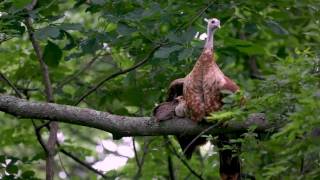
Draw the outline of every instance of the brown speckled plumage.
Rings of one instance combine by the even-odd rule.
[[[221,94],[221,90],[229,90],[235,92],[240,89],[234,82],[224,75],[214,60],[214,56],[212,50],[208,49],[204,49],[202,53],[191,72],[187,75],[185,79],[183,91],[183,95],[190,113],[190,117],[193,121],[198,122],[202,120],[206,116],[213,112],[218,111],[222,107]]]
[[[215,18],[208,20],[208,38],[205,46],[201,54],[191,72],[186,77],[175,80],[169,86],[167,102],[158,105],[163,107],[157,107],[154,112],[155,116],[161,117],[159,120],[171,119],[172,116],[177,116],[182,117],[183,115],[188,116],[195,122],[199,122],[206,116],[213,112],[219,111],[223,105],[221,93],[222,90],[228,90],[232,92],[238,91],[239,87],[229,78],[225,76],[216,63],[214,59],[213,44],[213,31],[220,26],[220,21]],[[196,136],[182,136],[177,137],[177,138],[181,147],[184,151],[187,158],[191,158],[192,153],[198,145],[206,143],[206,137],[200,137],[193,141]],[[222,156],[230,159],[233,156]],[[194,143],[190,144],[191,140]],[[163,111],[167,111],[164,114]]]

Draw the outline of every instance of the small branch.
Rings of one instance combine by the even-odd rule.
[[[45,142],[44,142],[42,137],[41,136],[41,130],[42,126],[41,128],[37,127],[37,126],[33,119],[32,118],[32,123],[34,128],[37,139],[39,143],[42,147],[45,153],[47,154],[48,152],[48,148]],[[20,98],[24,97],[22,95],[16,86],[0,72],[0,77],[13,89],[18,97]],[[45,124],[47,124],[46,122]]]
[[[61,160],[61,156],[62,155],[58,154],[58,158],[59,158],[60,165],[62,169],[65,173],[68,178],[70,178],[70,175],[64,166],[62,159]]]
[[[16,94],[19,98],[23,98],[23,96],[13,83],[8,79],[6,78],[4,74],[0,72],[0,79],[1,79],[6,83],[14,90]]]
[[[262,75],[258,67],[256,57],[254,56],[249,56],[248,58],[248,62],[251,79],[252,78],[254,79],[265,80],[265,79]],[[240,39],[245,40],[247,39],[247,37],[245,33],[246,32],[240,31],[239,33]]]
[[[119,76],[120,75],[125,74],[145,64],[152,56],[154,52],[162,46],[162,44],[160,44],[153,48],[149,53],[143,60],[129,68],[122,70],[119,71],[114,73],[107,77],[102,80],[93,87],[86,92],[78,99],[74,105],[77,105],[92,93],[102,86],[104,83]]]
[[[207,6],[203,8],[190,20],[192,21],[188,21],[188,23],[182,25],[177,28],[175,32],[177,32],[181,30],[182,28],[187,27],[188,27],[193,24],[196,20],[202,16],[205,12],[214,2],[215,1],[210,1]]]
[[[259,69],[257,64],[256,57],[252,56],[250,56],[248,60],[248,61],[250,72],[251,79],[252,78],[254,79],[265,80],[265,79],[262,75]]]
[[[165,143],[166,150],[167,156],[168,169],[169,175],[170,180],[176,180],[175,172],[173,163],[170,151],[171,151],[168,143]],[[164,140],[169,141],[169,138],[167,137],[164,138],[166,139]]]
[[[132,138],[133,147],[135,158],[136,163],[139,168],[140,168],[140,163],[139,159],[138,154],[135,143],[135,137]]]
[[[184,155],[186,152],[193,143],[199,138],[207,132],[216,127],[220,124],[219,123],[215,123],[217,124],[214,124],[209,127],[205,129],[201,132],[187,145],[183,151]]]
[[[134,179],[139,179],[141,176],[142,169],[145,159],[147,152],[148,154],[149,145],[151,144],[152,140],[148,139],[145,139],[144,142],[143,149],[143,153],[141,158],[140,159],[136,159],[137,161],[138,169],[136,175],[135,174]],[[136,151],[135,149],[135,153],[137,153]]]
[[[32,1],[28,6],[27,4],[26,10],[28,11],[32,11],[35,7],[37,3],[37,0],[32,0]]]
[[[5,42],[14,38],[15,37],[5,37],[2,39],[0,39],[0,45],[4,42]]]
[[[48,149],[46,144],[43,140],[42,136],[41,135],[41,128],[37,127],[37,126],[33,119],[32,118],[32,122],[36,136],[39,143],[42,147],[46,154],[48,153]]]
[[[178,153],[171,142],[169,138],[165,137],[165,138],[168,142],[169,148],[174,154],[186,167],[194,176],[201,180],[203,180],[202,176],[200,175],[196,172],[195,172],[184,158],[183,156]]]
[[[175,180],[176,178],[175,177],[175,173],[173,165],[172,159],[170,154],[167,155],[168,168],[170,180]]]
[[[48,68],[43,59],[42,52],[39,44],[34,35],[34,31],[32,25],[32,21],[30,17],[27,17],[25,20],[25,24],[27,28],[29,36],[31,42],[35,52],[40,65],[40,68],[43,76],[43,80],[45,87],[45,91],[47,102],[53,102],[53,92],[50,79],[49,72]]]
[[[103,147],[105,152],[109,154],[113,154],[113,155],[126,158],[130,159],[131,157],[117,153],[116,151],[111,151],[106,148],[103,143],[101,143],[102,147]]]
[[[81,160],[77,157],[63,149],[60,149],[60,153],[61,152],[65,155],[69,157],[86,168],[101,176],[105,179],[109,178],[104,174],[102,173],[104,172],[101,172],[95,169],[89,164]]]
[[[89,69],[96,61],[96,60],[102,55],[98,54],[94,56],[83,68],[72,75],[68,76],[66,79],[59,83],[56,87],[56,89],[60,89],[65,85],[69,83],[75,79],[80,77],[78,76],[83,73]]]

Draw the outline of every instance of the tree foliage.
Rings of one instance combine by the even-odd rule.
[[[242,167],[245,174],[252,175],[259,179],[320,179],[319,113],[320,105],[320,61],[319,56],[320,30],[319,26],[320,4],[317,0],[298,1],[292,0],[270,2],[249,0],[245,1],[180,1],[174,0],[162,1],[120,0],[116,1],[98,0],[51,1],[39,0],[34,9],[30,13],[26,9],[32,0],[5,0],[0,2],[0,71],[28,99],[45,101],[44,88],[35,52],[29,40],[24,20],[28,16],[32,17],[36,40],[40,42],[45,62],[49,67],[56,103],[74,105],[89,89],[97,88],[82,100],[79,106],[86,107],[121,115],[138,116],[150,116],[154,106],[165,99],[167,87],[172,80],[183,77],[190,71],[202,49],[203,43],[198,37],[207,30],[203,18],[216,17],[221,20],[222,26],[215,35],[217,62],[224,72],[239,84],[246,99],[246,104],[242,107],[230,105],[240,96],[236,95],[225,97],[226,106],[221,116],[230,115],[236,120],[243,120],[248,113],[264,112],[268,120],[273,123],[275,128],[262,135],[254,133],[255,126],[236,140],[242,142]],[[44,154],[34,132],[32,121],[17,121],[15,117],[0,113],[0,125],[0,178],[39,179],[43,178]],[[169,179],[168,162],[172,161],[176,179],[196,178],[174,153],[174,149],[180,154],[176,142],[169,136],[169,140],[161,137],[138,137],[134,139],[139,146],[137,154],[141,162],[137,164],[135,158],[130,158],[125,167],[105,173],[111,178],[118,177],[122,178]],[[73,153],[83,161],[90,156],[97,162],[112,152],[97,153],[94,148],[103,139],[108,140],[112,138],[109,134],[97,130],[60,124],[65,139],[61,147]],[[215,179],[219,177],[217,147],[211,146],[187,163],[205,179]],[[96,178],[97,175],[83,168],[70,159],[60,157],[61,153],[56,156],[56,172],[67,171],[71,179],[87,178]],[[141,63],[156,46],[158,48],[145,63],[131,71],[121,74],[125,69]],[[14,89],[1,80],[0,93],[15,94]],[[120,75],[104,80],[118,71]],[[44,130],[44,138],[48,135]],[[207,137],[214,141],[215,137]],[[121,143],[123,139],[114,142]]]

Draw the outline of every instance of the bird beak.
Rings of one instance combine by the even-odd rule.
[[[206,22],[210,21],[206,18],[204,18],[204,21]]]

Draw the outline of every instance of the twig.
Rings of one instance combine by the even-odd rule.
[[[251,79],[252,78],[254,79],[265,80],[265,77],[263,77],[258,67],[256,57],[252,56],[250,56],[248,60],[248,61],[250,72]]]
[[[34,35],[34,31],[32,25],[31,18],[29,17],[25,19],[25,24],[27,28],[30,40],[32,44],[36,54],[37,58],[39,62],[42,73],[44,85],[45,85],[45,91],[47,102],[53,102],[53,94],[50,77],[49,74],[48,68],[43,59],[42,52],[39,44]]]
[[[185,27],[188,27],[194,23],[199,17],[203,15],[208,8],[212,5],[214,1],[210,1],[208,5],[200,10],[192,19],[191,21],[188,21],[188,23],[181,25],[177,28],[175,32],[177,32]]]
[[[250,73],[251,78],[254,79],[265,80],[265,79],[262,75],[258,67],[256,57],[252,56],[249,56],[248,61],[248,62]],[[239,33],[240,39],[245,40],[247,39],[247,37],[245,33],[241,31]]]
[[[81,160],[77,157],[72,154],[61,148],[60,151],[61,152],[65,155],[69,157],[86,168],[101,176],[105,179],[109,178],[106,175],[92,167],[91,165]]]
[[[13,83],[12,84],[10,80],[6,78],[4,74],[0,72],[0,78],[5,82],[14,90],[16,94],[19,98],[23,98],[22,94],[20,92]]]
[[[138,166],[139,167],[140,167],[140,163],[137,151],[135,143],[135,137],[132,138],[133,147],[135,158],[136,163]]]
[[[37,4],[37,0],[32,0],[32,1],[28,6],[27,4],[26,10],[28,11],[32,11],[36,5]]]
[[[58,146],[60,152],[61,152],[65,155],[69,157],[73,160],[75,161],[86,168],[103,177],[103,178],[107,178],[107,176],[102,173],[104,172],[101,172],[95,169],[90,165],[92,164],[87,163],[76,157],[76,156],[62,148],[59,142],[57,142],[57,146]],[[47,124],[42,124],[44,125],[38,126],[38,129],[40,129],[40,127],[47,127],[49,131],[50,129],[50,127],[48,126],[44,126]],[[59,157],[60,159],[60,156]]]
[[[170,149],[168,143],[169,142],[165,142],[165,146],[167,151],[167,155],[168,169],[170,180],[174,180],[176,179],[175,174],[174,166],[173,164],[171,155],[169,151],[170,151]],[[167,138],[167,141],[169,141],[169,138]]]
[[[175,179],[175,175],[172,159],[170,153],[168,153],[167,156],[168,168],[170,180],[175,180],[176,178]]]
[[[202,176],[198,174],[198,173],[193,170],[183,157],[183,156],[180,155],[176,150],[168,137],[165,137],[166,140],[168,140],[169,149],[176,155],[174,156],[177,156],[180,160],[187,168],[191,173],[199,179],[203,180]]]
[[[125,74],[145,64],[152,56],[155,51],[160,48],[163,44],[160,44],[158,45],[152,49],[149,53],[143,60],[136,64],[131,67],[128,68],[114,73],[107,77],[102,80],[93,87],[86,92],[78,99],[74,105],[77,105],[92,93],[102,86],[106,81],[110,80],[119,76],[120,75]]]
[[[0,40],[0,45],[4,42],[14,38],[15,37],[3,37],[5,38]]]
[[[40,132],[41,130],[42,129],[38,128],[36,124],[32,118],[32,122],[35,132],[36,136],[38,141],[47,155],[48,151],[48,149],[46,143],[44,142]]]
[[[185,153],[195,141],[199,138],[204,134],[214,128],[218,126],[220,123],[216,123],[216,124],[210,126],[199,133],[186,147],[183,151],[183,153]]]
[[[139,179],[141,176],[142,169],[145,159],[146,155],[148,152],[149,145],[151,144],[152,140],[148,139],[145,139],[144,141],[143,152],[142,156],[140,160],[139,159],[135,159],[139,161],[137,161],[138,169],[136,175],[135,174],[134,179]]]
[[[46,154],[47,152],[48,154],[48,149],[46,143],[44,142],[40,132],[41,130],[41,128],[37,127],[37,126],[33,119],[32,118],[32,123],[34,128],[37,139],[39,143],[42,147]],[[19,98],[23,98],[22,94],[20,92],[16,86],[8,79],[0,72],[0,75],[1,79],[2,79],[14,90],[16,94]]]
[[[68,178],[69,176],[70,178],[70,175],[67,171],[63,164],[63,162],[59,153],[58,156],[61,167],[66,174]]]
[[[105,144],[101,143],[102,147],[103,147],[105,152],[109,154],[111,154],[122,157],[130,159],[131,157],[117,153],[118,152],[108,150],[104,145]]]
[[[99,54],[98,54],[94,56],[82,69],[71,75],[66,78],[66,79],[59,83],[58,84],[56,87],[56,89],[60,89],[65,85],[69,83],[75,79],[79,77],[79,75],[83,73],[90,68],[101,55]]]
[[[50,130],[49,123],[50,125],[50,121],[46,122],[45,121],[42,125],[38,126],[37,125],[37,130],[40,130],[45,127],[49,130]]]

